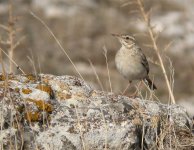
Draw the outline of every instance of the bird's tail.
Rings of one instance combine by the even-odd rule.
[[[149,77],[145,78],[145,80],[148,86],[151,90],[156,90],[157,88],[154,83],[153,83]]]

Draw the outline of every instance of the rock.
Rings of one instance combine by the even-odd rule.
[[[7,129],[1,130],[0,135],[1,149],[20,149],[20,147],[22,144],[22,139],[18,136],[17,132],[19,131],[16,129],[13,128],[15,127],[12,127]],[[3,148],[2,146],[3,144]]]
[[[0,96],[1,100],[0,110],[1,118],[0,116],[1,130],[0,141],[3,141],[2,144],[3,149],[39,149],[43,150],[49,149],[53,150],[96,149],[116,149],[131,150],[145,149],[170,149],[183,149],[184,145],[190,145],[186,148],[192,148],[192,142],[194,138],[191,131],[192,125],[192,120],[188,117],[185,109],[177,105],[167,105],[152,101],[143,100],[138,98],[134,99],[101,91],[97,91],[93,89],[82,80],[76,77],[70,76],[58,76],[41,74],[37,76],[31,75],[0,75]]]

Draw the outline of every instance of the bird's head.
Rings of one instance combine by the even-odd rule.
[[[126,34],[111,34],[114,36],[118,38],[120,42],[123,46],[129,47],[134,44],[136,43],[136,41],[134,37],[130,35]]]

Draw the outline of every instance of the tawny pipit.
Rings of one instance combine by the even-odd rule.
[[[136,43],[136,41],[134,37],[127,35],[123,35],[111,34],[114,36],[118,38],[121,44],[122,45],[120,49],[117,53],[115,59],[116,66],[118,70],[125,78],[129,80],[129,84],[130,83],[134,80],[141,80],[148,81],[146,82],[150,89],[153,90],[157,89],[153,82],[150,79],[148,75],[149,73],[149,65],[145,55],[144,54],[141,49]]]

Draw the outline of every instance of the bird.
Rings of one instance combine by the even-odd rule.
[[[118,70],[123,77],[129,81],[129,86],[133,80],[143,80],[148,86],[151,90],[156,90],[157,88],[156,86],[149,77],[149,65],[146,57],[142,50],[138,45],[136,39],[132,36],[128,34],[111,34],[116,37],[117,37],[121,44],[121,48],[117,51],[115,58],[115,62],[117,70]]]

